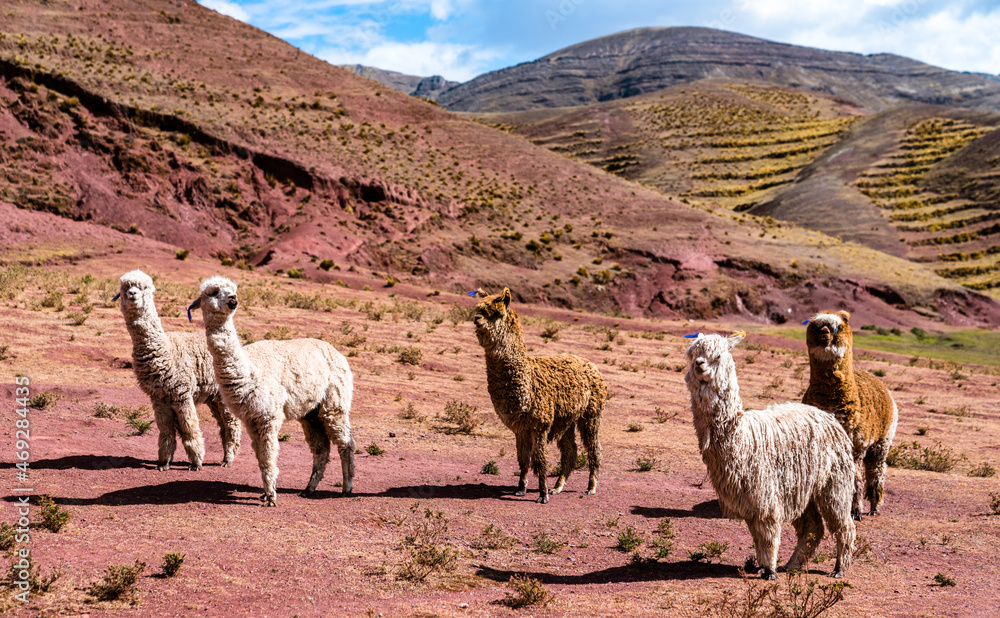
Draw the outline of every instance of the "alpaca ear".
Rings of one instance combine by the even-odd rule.
[[[508,309],[511,301],[511,293],[509,289],[505,287],[499,300],[503,302],[505,309]]]
[[[192,309],[201,309],[201,298],[200,296],[192,302],[187,309],[187,314],[189,322],[193,322],[191,314]]]
[[[845,310],[841,310],[836,314],[842,319],[845,324],[848,324],[851,316],[849,312]]]
[[[742,339],[746,337],[746,333],[740,330],[733,333],[726,339],[729,344],[729,348],[732,349],[742,341]]]

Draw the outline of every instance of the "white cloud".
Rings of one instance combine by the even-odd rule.
[[[244,22],[249,22],[249,15],[242,7],[232,2],[225,0],[199,0],[200,4],[219,13]]]
[[[430,12],[432,17],[439,20],[447,20],[454,8],[451,0],[431,0],[430,5]]]
[[[410,43],[401,43],[388,41],[379,43],[361,52],[344,49],[330,49],[319,53],[319,57],[334,64],[361,64],[412,75],[426,76],[439,75],[453,81],[466,81],[486,71],[497,55],[493,52],[466,45],[428,42]]]

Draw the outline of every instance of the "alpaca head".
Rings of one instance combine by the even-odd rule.
[[[686,354],[690,364],[684,380],[693,391],[703,385],[720,384],[728,381],[730,376],[735,374],[735,365],[730,351],[747,335],[742,331],[737,331],[727,337],[713,334],[705,335],[699,333],[688,347]]]
[[[504,288],[503,292],[483,298],[477,305],[473,319],[480,344],[487,349],[503,344],[509,334],[514,330],[517,323],[517,314],[510,308],[511,294],[509,288]]]
[[[235,311],[239,304],[237,293],[237,284],[224,277],[218,276],[213,276],[203,282],[200,288],[200,296],[192,302],[188,309],[189,321],[191,317],[191,310],[200,308],[206,323],[221,323],[227,320]]]
[[[808,353],[815,359],[828,362],[841,359],[852,350],[853,334],[849,324],[850,315],[847,311],[829,312],[821,312],[809,320],[807,328],[806,338]]]
[[[134,319],[142,316],[156,313],[153,294],[156,290],[152,279],[140,270],[133,270],[121,276],[120,281],[120,288],[113,300],[121,300],[120,308],[126,319]]]

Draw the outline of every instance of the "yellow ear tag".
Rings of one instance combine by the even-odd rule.
[[[741,339],[746,337],[746,333],[742,330],[738,330],[738,331],[733,332],[731,336],[739,336]]]

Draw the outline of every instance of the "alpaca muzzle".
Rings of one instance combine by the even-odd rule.
[[[227,302],[227,305],[230,310],[235,310],[238,306],[238,299],[234,296],[235,297],[230,297]]]

